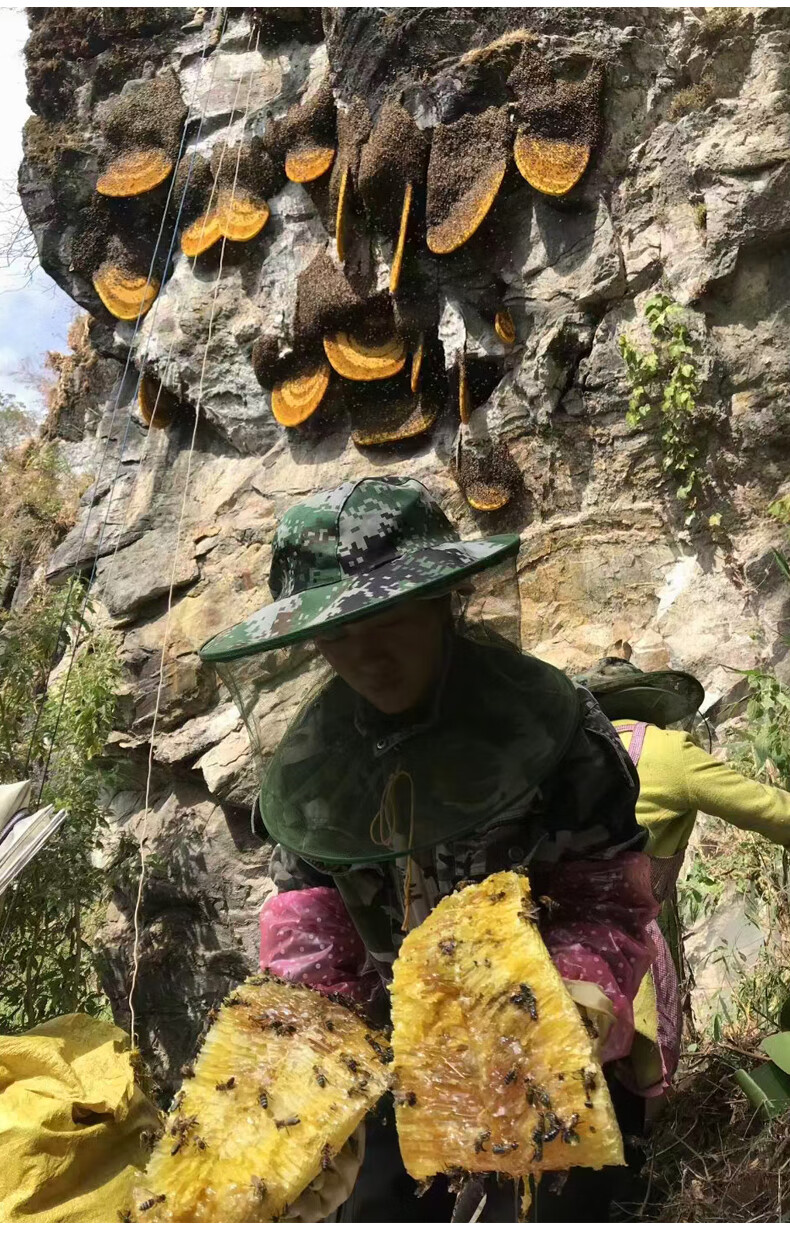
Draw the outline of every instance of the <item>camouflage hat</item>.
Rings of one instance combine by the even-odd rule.
[[[446,592],[469,576],[518,554],[519,536],[501,535],[474,541],[459,541],[455,528],[422,484],[412,479],[381,477],[343,483],[333,490],[313,494],[286,512],[275,533],[269,583],[274,602],[207,642],[199,651],[203,661],[222,662],[305,640],[346,623],[378,612],[408,598],[421,598]]]
[[[691,720],[702,705],[705,691],[699,681],[689,673],[670,669],[644,672],[623,658],[605,657],[588,671],[573,678],[576,683],[584,686],[593,694],[610,721],[627,720],[648,722],[664,727],[672,723],[682,723]]]

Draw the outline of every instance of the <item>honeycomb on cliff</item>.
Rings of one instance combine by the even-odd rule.
[[[325,334],[353,322],[364,308],[364,303],[342,271],[326,251],[319,253],[299,274],[297,280],[297,298],[294,330],[296,339],[302,342],[319,339]]]
[[[392,1002],[396,1116],[401,1153],[408,1172],[418,1181],[459,1170],[470,1173],[495,1172],[515,1177],[582,1166],[595,1169],[623,1163],[622,1141],[606,1082],[594,1055],[592,1042],[535,926],[528,879],[513,872],[500,873],[443,899],[426,920],[405,938],[393,971]]]
[[[390,1084],[388,1040],[370,1029],[358,1015],[305,986],[287,984],[266,976],[250,978],[227,999],[175,1101],[162,1139],[155,1148],[135,1198],[134,1218],[139,1222],[269,1222],[278,1219],[339,1151]]]
[[[397,242],[390,277],[390,291],[394,294],[398,288],[409,221],[415,189],[424,185],[429,149],[428,141],[411,116],[400,104],[389,100],[382,108],[370,137],[362,150],[358,176],[360,194],[370,217],[386,227],[398,228]]]
[[[291,108],[285,117],[269,126],[263,141],[276,160],[284,161],[286,175],[291,181],[302,183],[317,179],[329,170],[335,157],[336,141],[336,103],[327,77],[322,82],[312,97]]]
[[[271,402],[273,415],[278,422],[287,427],[298,427],[314,414],[323,400],[329,386],[331,371],[330,366],[323,357],[306,357],[292,361],[287,372],[273,385]]]
[[[278,370],[280,365],[280,343],[277,337],[270,335],[258,337],[252,347],[251,356],[252,366],[258,381],[263,389],[271,389],[277,381]]]
[[[106,116],[101,126],[108,148],[105,164],[97,180],[97,192],[112,197],[128,197],[147,192],[164,182],[173,170],[187,113],[175,74],[169,70],[161,76],[141,83],[122,94]]]
[[[106,257],[94,272],[92,278],[93,286],[105,307],[116,318],[122,320],[135,320],[149,311],[159,293],[160,283],[149,271],[137,252],[123,243],[119,237],[111,237],[108,244]]]
[[[379,322],[374,320],[367,323],[360,323],[352,330],[338,331],[324,337],[324,349],[331,366],[340,375],[352,381],[376,381],[394,376],[402,370],[406,362],[407,349],[404,341],[395,331],[391,321]]]
[[[456,367],[457,390],[460,425],[452,467],[456,481],[470,507],[480,512],[498,512],[510,502],[519,482],[519,471],[504,443],[474,432],[469,424],[473,405],[478,405],[471,392],[466,354],[460,353]]]
[[[580,181],[586,170],[593,150],[600,137],[603,71],[597,64],[582,82],[557,82],[548,68],[532,50],[527,50],[508,80],[516,96],[519,125],[514,144],[514,156],[519,172],[533,188],[549,196],[564,196]]]
[[[355,97],[348,108],[337,112],[338,147],[330,181],[330,207],[334,217],[336,250],[339,261],[345,260],[349,216],[352,212],[352,193],[358,187],[357,180],[362,150],[371,134],[371,119],[366,103],[360,97]]]
[[[117,199],[95,196],[80,213],[70,248],[71,266],[92,283],[106,309],[118,319],[134,320],[140,310],[147,313],[155,299],[164,276],[166,255],[162,246],[156,252],[155,243],[160,219],[157,212],[157,203],[143,198]]]
[[[463,431],[463,424],[453,465],[456,481],[470,507],[480,512],[495,512],[504,508],[512,499],[518,477],[518,470],[505,445],[499,441],[487,439],[483,442],[476,441]]]
[[[505,345],[510,346],[515,342],[516,336],[516,327],[509,309],[499,309],[495,315],[494,325],[495,331],[498,337]]]
[[[509,160],[509,125],[507,107],[492,107],[479,114],[466,114],[450,124],[438,125],[434,130],[428,166],[426,214],[428,248],[437,255],[451,253],[468,241],[484,220],[494,202],[505,175]]]
[[[253,137],[242,144],[241,149],[219,141],[212,149],[210,164],[200,156],[183,157],[176,172],[174,197],[184,197],[183,228],[180,241],[182,250],[187,257],[195,257],[205,252],[222,238],[237,242],[246,242],[257,236],[269,220],[270,212],[267,197],[278,190],[282,182],[282,176],[260,138]]]
[[[420,391],[412,391],[410,375],[404,372],[390,380],[376,384],[356,383],[350,398],[352,435],[355,445],[362,448],[388,445],[409,440],[430,430],[438,416],[441,404],[430,388]]]

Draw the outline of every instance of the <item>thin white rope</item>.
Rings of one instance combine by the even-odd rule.
[[[80,632],[84,627],[84,620],[113,503],[115,487],[119,476],[142,374],[141,369],[127,415],[125,429],[121,440],[115,472],[108,493],[105,513],[93,558],[91,571],[77,624],[77,631],[72,647],[58,710],[38,794],[40,803],[59,729],[68,685],[80,643]],[[128,348],[124,368],[120,378],[102,454],[79,544],[58,633],[57,645],[63,633],[65,620],[78,572],[76,568],[84,546],[105,462],[107,457],[122,393],[141,321],[143,298]],[[184,149],[190,116],[205,62],[210,36],[206,35],[179,149],[179,160]],[[172,177],[165,203],[149,269],[149,281],[155,266],[173,193],[174,181]],[[186,197],[187,185],[185,185],[175,220],[167,257],[169,263]],[[202,129],[216,69],[215,59],[210,85],[203,102],[199,131]],[[46,695],[45,689],[30,741],[30,750],[43,712]],[[159,305],[158,296],[153,311],[155,321]],[[125,525],[119,533],[115,548],[116,552]],[[149,332],[147,345],[151,345]]]
[[[125,444],[136,406],[145,367],[149,354],[161,303],[162,296],[158,294],[148,318],[150,325],[146,339],[145,349],[140,365],[134,393],[130,401],[125,434],[120,448],[115,474],[108,498],[103,527],[94,562],[94,570],[103,541],[103,537],[110,515],[115,483],[119,476]],[[197,145],[204,127],[208,103],[212,94],[219,58],[218,54],[213,58],[211,74],[203,100],[198,128],[196,133],[187,176],[184,184],[171,238],[168,255],[168,264],[172,256],[180,222],[187,196],[194,163],[197,156]],[[122,525],[119,529],[108,571],[108,580],[112,575],[118,550],[127,524],[128,502]],[[201,66],[196,78],[189,106],[190,113],[196,94],[210,38],[210,30],[205,39],[201,61]],[[181,154],[189,123],[189,115],[184,127],[184,138],[182,142]],[[220,29],[221,35],[224,34],[226,19],[223,18]],[[144,454],[147,449],[148,433],[146,433]],[[161,384],[157,394],[156,405],[162,388]],[[175,180],[174,176],[171,182],[171,193]],[[213,194],[216,181],[216,177],[211,189]],[[170,198],[164,209],[168,208]]]
[[[128,1001],[130,1016],[130,1032],[132,1047],[136,1047],[136,1018],[134,999],[139,971],[140,927],[140,912],[146,872],[145,856],[153,769],[154,747],[164,679],[164,667],[167,650],[178,556],[187,506],[193,457],[202,403],[204,383],[227,241],[223,236],[209,319],[207,338],[203,355],[193,427],[187,462],[187,469],[173,556],[161,653],[158,674],[158,682],[150,738],[144,809],[139,842],[140,868],[134,914],[134,929],[132,975]],[[254,67],[250,70],[246,104],[242,126],[242,135],[239,141],[231,197],[231,204],[235,199],[243,141],[243,134],[249,115],[255,71]],[[229,134],[242,82],[240,76],[228,126]],[[226,148],[222,148],[217,173],[218,178]],[[258,31],[255,48],[257,54],[260,35]]]
[[[129,512],[133,507],[135,493],[147,459],[152,430],[155,425],[157,411],[164,386],[165,375],[169,368],[184,310],[183,296],[177,300],[178,315],[172,328],[170,342],[164,362],[161,366],[161,374],[150,422],[147,426],[143,448],[137,470],[137,478],[126,502],[123,520],[115,544],[105,577],[105,588],[111,583],[114,574],[118,552],[128,523]],[[209,198],[203,217],[200,239],[202,241],[211,212],[217,188],[220,173],[226,150],[224,146],[220,151],[219,163],[213,178]],[[138,388],[143,375],[143,368],[149,352],[151,337],[149,332],[146,351],[141,364]],[[198,260],[201,255],[199,251],[191,260],[191,270],[193,274]],[[234,102],[226,132],[228,134],[233,122]],[[252,30],[251,30],[247,48],[248,53],[252,43]],[[237,98],[242,78],[237,87]]]

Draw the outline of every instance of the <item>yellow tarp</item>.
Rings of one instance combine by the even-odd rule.
[[[141,1132],[159,1128],[158,1112],[135,1084],[127,1034],[114,1025],[79,1013],[56,1018],[20,1036],[0,1036],[0,1222],[117,1222],[119,1212],[131,1207],[131,1191],[150,1152],[141,1141]]]

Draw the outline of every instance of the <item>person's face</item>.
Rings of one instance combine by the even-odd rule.
[[[406,602],[381,615],[346,625],[332,634],[316,639],[317,649],[335,671],[351,688],[384,714],[399,714],[419,704],[428,694],[439,676],[443,650],[443,632],[449,617],[447,602],[439,600]]]

